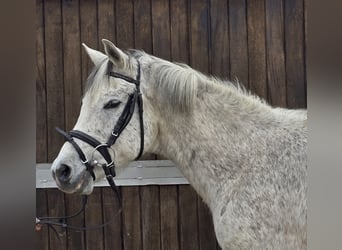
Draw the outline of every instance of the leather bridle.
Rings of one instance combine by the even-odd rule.
[[[138,108],[140,127],[140,150],[136,159],[140,158],[143,152],[144,146],[144,136],[143,113],[143,104],[142,97],[140,89],[140,77],[141,79],[140,64],[137,60],[138,66],[136,79],[115,72],[109,71],[113,63],[108,62],[108,75],[112,77],[119,78],[131,83],[135,84],[136,87],[134,92],[128,96],[128,100],[118,120],[113,129],[109,138],[106,143],[102,143],[93,137],[79,130],[73,130],[66,132],[59,128],[56,128],[57,131],[64,136],[67,141],[70,142],[78,154],[82,162],[86,167],[86,169],[95,181],[94,165],[88,160],[83,152],[73,138],[79,139],[85,142],[91,146],[101,154],[108,164],[101,165],[106,175],[107,179],[110,178],[115,177],[115,164],[108,150],[112,146],[113,146],[123,131],[129,123],[133,115],[135,109],[135,105],[137,102]]]
[[[88,134],[79,130],[73,130],[66,132],[56,126],[57,132],[63,135],[68,142],[72,145],[78,154],[82,163],[85,165],[86,169],[95,181],[96,177],[93,169],[98,163],[89,161],[80,147],[75,141],[74,137],[90,145],[102,155],[106,162],[101,165],[107,180],[118,199],[120,208],[119,212],[121,212],[122,206],[122,202],[120,193],[113,179],[116,175],[115,170],[115,164],[108,150],[115,144],[122,132],[130,122],[134,112],[137,103],[138,108],[140,128],[140,149],[136,159],[140,158],[144,149],[144,135],[143,112],[143,104],[142,95],[140,89],[140,84],[141,74],[140,63],[137,59],[137,64],[138,66],[136,79],[111,71],[112,64],[109,60],[107,73],[109,77],[119,78],[131,83],[135,84],[136,87],[133,93],[128,96],[128,100],[106,143],[102,143]],[[82,230],[89,230],[90,228],[70,226],[65,221],[66,219],[74,217],[84,211],[87,199],[85,195],[84,199],[82,209],[74,215],[62,217],[45,217],[37,218],[36,224],[41,224],[56,225],[71,229]],[[95,229],[103,227],[110,222],[105,223],[91,228]],[[50,221],[53,219],[63,220],[63,223]]]

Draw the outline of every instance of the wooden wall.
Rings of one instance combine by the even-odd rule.
[[[37,76],[36,94],[37,116],[37,162],[51,162],[57,154],[64,139],[53,129],[57,126],[68,130],[72,128],[78,116],[85,80],[91,68],[90,62],[81,47],[81,41],[93,48],[102,50],[101,38],[111,39],[119,48],[137,48],[169,60],[184,62],[203,72],[232,80],[236,79],[252,91],[277,106],[296,108],[306,108],[305,36],[305,0],[105,0],[37,0],[36,10],[37,16],[36,42],[37,52],[36,70]],[[121,236],[121,218],[118,218],[117,226],[112,225],[104,230],[83,233],[69,232],[58,240],[51,231],[45,229],[37,235],[37,249],[196,249],[207,250],[216,248],[216,244],[210,214],[190,186],[175,186],[122,187],[121,191],[124,199],[125,223],[129,236]],[[70,213],[77,208],[79,197],[67,196],[54,189],[38,189],[37,194],[37,215]],[[113,214],[117,205],[108,188],[99,188],[91,195],[85,218],[73,222],[92,224],[108,218]]]

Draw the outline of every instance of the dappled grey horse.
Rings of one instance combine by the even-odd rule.
[[[95,67],[88,79],[86,91],[82,101],[81,111],[72,135],[74,145],[68,142],[64,144],[52,166],[52,173],[59,188],[66,193],[90,194],[93,190],[94,182],[104,177],[102,166],[107,170],[114,167],[119,170],[143,153],[151,153],[163,155],[175,163],[211,210],[217,239],[222,249],[302,249],[306,248],[307,133],[307,112],[303,110],[291,110],[280,108],[273,108],[264,101],[249,93],[237,84],[222,81],[213,77],[206,76],[183,64],[175,64],[136,50],[122,51],[107,40],[103,40],[105,54],[84,46]],[[94,146],[84,137],[88,137],[95,141]]]

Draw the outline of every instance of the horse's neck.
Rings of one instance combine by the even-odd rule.
[[[248,165],[248,157],[246,157],[256,144],[259,137],[265,136],[268,117],[264,115],[265,112],[272,113],[271,108],[258,101],[252,100],[240,93],[226,90],[220,91],[210,89],[199,94],[192,115],[176,114],[169,114],[167,120],[161,119],[160,134],[156,153],[162,154],[175,162],[199,194],[201,195],[205,202],[210,203],[210,198],[222,188],[221,183],[227,188],[238,179],[244,166]]]

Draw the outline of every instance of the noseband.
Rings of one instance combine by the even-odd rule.
[[[74,147],[86,169],[90,174],[94,180],[96,179],[94,171],[94,166],[98,163],[91,163],[86,157],[83,151],[75,141],[74,138],[80,139],[90,145],[101,154],[107,163],[102,165],[106,178],[112,189],[116,194],[120,208],[117,214],[121,213],[122,209],[122,202],[119,190],[117,188],[113,179],[115,176],[115,165],[108,150],[116,141],[130,121],[133,115],[136,102],[138,106],[140,129],[140,133],[141,137],[140,142],[140,150],[136,159],[140,158],[144,149],[144,137],[143,114],[143,105],[142,96],[140,90],[140,80],[141,74],[139,61],[138,61],[138,66],[136,79],[114,72],[110,70],[112,65],[109,61],[108,66],[108,76],[122,79],[128,82],[135,84],[136,87],[134,92],[128,96],[128,100],[123,110],[106,143],[102,143],[93,137],[79,130],[73,130],[66,132],[59,128],[55,129],[64,136],[67,141]],[[53,226],[62,226],[60,227],[81,231],[94,230],[102,228],[112,222],[116,217],[116,215],[109,221],[100,225],[89,227],[85,227],[73,226],[66,223],[66,220],[77,216],[83,211],[85,211],[87,200],[87,196],[83,196],[83,201],[81,209],[75,214],[70,216],[54,217],[42,217],[36,218],[36,225],[42,224],[46,224],[54,230],[58,234],[56,230]],[[124,223],[123,225],[123,230],[125,230]]]
[[[110,184],[113,183],[113,177],[115,177],[115,164],[108,150],[112,146],[113,146],[123,131],[129,123],[133,115],[135,108],[135,104],[137,104],[138,108],[140,127],[140,150],[136,159],[140,158],[144,149],[144,136],[143,113],[143,106],[142,95],[140,89],[140,83],[141,73],[139,60],[138,62],[137,60],[138,66],[136,79],[111,71],[112,62],[108,62],[108,76],[122,79],[128,82],[135,84],[136,87],[134,92],[129,95],[128,100],[106,143],[102,143],[93,137],[79,130],[73,130],[66,132],[59,128],[56,128],[57,132],[63,135],[68,142],[74,147],[86,169],[90,174],[94,180],[96,179],[94,171],[94,163],[90,162],[89,161],[82,150],[73,138],[79,139],[85,142],[91,146],[101,154],[107,163],[101,165],[104,171],[107,179]]]

